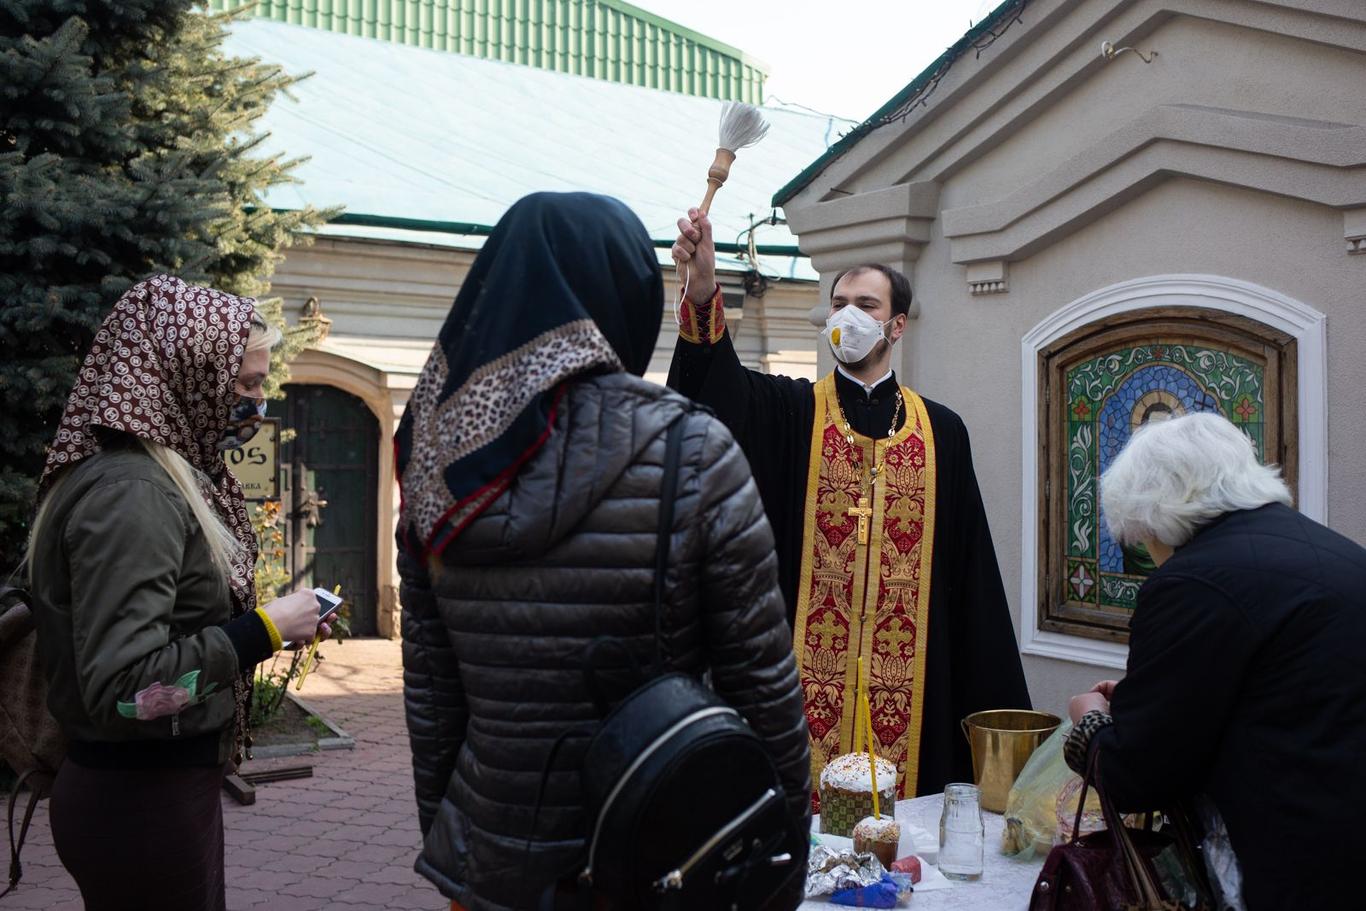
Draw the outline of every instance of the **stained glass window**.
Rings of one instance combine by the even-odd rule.
[[[1099,500],[1099,479],[1137,429],[1147,422],[1195,412],[1219,412],[1249,435],[1261,460],[1282,463],[1293,486],[1294,456],[1287,449],[1294,435],[1285,431],[1287,386],[1293,386],[1294,341],[1262,325],[1220,314],[1217,319],[1150,312],[1131,315],[1122,322],[1077,333],[1041,353],[1047,385],[1041,432],[1044,452],[1043,557],[1047,569],[1040,607],[1040,627],[1098,638],[1124,639],[1142,582],[1154,567],[1143,547],[1123,547],[1110,536]]]

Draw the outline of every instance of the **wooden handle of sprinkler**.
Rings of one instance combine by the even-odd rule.
[[[734,152],[724,148],[717,148],[715,160],[708,171],[708,188],[704,198],[699,208],[702,214],[708,214],[711,203],[716,192],[724,183],[728,177],[730,169],[736,157]]]

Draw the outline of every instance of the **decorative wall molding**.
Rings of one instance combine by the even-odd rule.
[[[1366,207],[1361,207],[1344,211],[1344,234],[1349,254],[1366,254]]]
[[[827,300],[834,275],[847,268],[865,262],[878,262],[901,271],[914,282],[914,265],[931,236],[930,227],[938,213],[939,185],[932,182],[917,182],[898,185],[787,211],[789,226],[798,237],[800,250],[811,258],[812,265],[821,275],[822,300]],[[913,302],[909,317],[918,317],[918,304]]]
[[[1004,293],[1008,290],[1008,263],[1003,260],[967,264],[966,277],[970,293],[974,296]]]
[[[1223,182],[1237,181],[1244,171],[1255,172],[1278,160],[1321,165],[1331,169],[1349,170],[1366,168],[1366,126],[1270,116],[1256,111],[1237,111],[1190,104],[1160,104],[1149,109],[1004,198],[943,211],[944,232],[949,237],[998,232],[1156,142],[1216,149],[1223,153],[1243,153],[1236,162],[1230,156],[1228,164],[1236,166]],[[1323,181],[1305,186],[1306,198],[1329,205],[1336,201],[1326,193],[1341,186]],[[1359,201],[1366,204],[1366,189],[1354,183]]]
[[[1105,667],[1124,668],[1127,658],[1127,646],[1039,630],[1038,626],[1039,546],[1038,485],[1038,428],[1039,352],[1050,343],[1082,327],[1114,315],[1153,307],[1194,307],[1218,310],[1247,317],[1293,336],[1297,341],[1299,472],[1297,503],[1302,512],[1320,523],[1327,520],[1327,391],[1326,316],[1317,310],[1270,289],[1235,279],[1211,275],[1160,275],[1126,281],[1090,293],[1061,308],[1034,327],[1022,338],[1022,404],[1021,653]]]
[[[1158,138],[1085,179],[1078,180],[1059,169],[1039,182],[999,203],[943,212],[944,233],[950,240],[952,261],[962,263],[996,259],[1020,260],[1087,226],[1127,201],[1168,180],[1180,177],[1206,181],[1337,208],[1360,205],[1366,198],[1366,162],[1348,167]],[[1354,132],[1366,142],[1366,130]]]
[[[1176,17],[1225,24],[1259,33],[1358,52],[1366,49],[1366,23],[1355,13],[1355,0],[1332,0],[1332,5],[1295,3],[1289,0],[1234,4],[1218,0],[1094,0],[1085,4],[1064,0],[1036,0],[1030,4],[1030,28],[1008,31],[988,55],[966,55],[953,64],[930,100],[900,122],[871,132],[849,147],[784,206],[788,213],[826,197],[837,188],[880,186],[907,180],[945,181],[966,162],[972,162],[1054,106],[1068,101],[1077,85],[1091,79],[1112,65],[1097,52],[1101,30],[1119,46],[1141,44]]]

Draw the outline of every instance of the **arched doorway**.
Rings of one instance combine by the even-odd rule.
[[[281,447],[283,483],[282,494],[289,546],[288,565],[294,586],[340,586],[350,608],[351,633],[360,636],[376,635],[379,597],[376,577],[378,460],[379,424],[362,399],[329,385],[287,384],[283,427],[296,435]]]

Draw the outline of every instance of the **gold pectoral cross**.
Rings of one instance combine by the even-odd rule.
[[[848,508],[848,515],[857,518],[857,543],[863,545],[867,545],[869,541],[869,535],[870,519],[873,513],[868,496],[859,497],[858,506]]]

